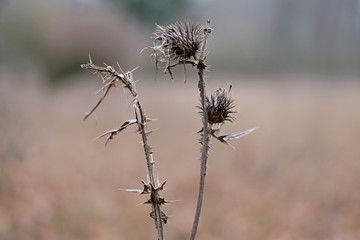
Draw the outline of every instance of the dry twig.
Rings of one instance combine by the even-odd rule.
[[[160,184],[158,179],[156,178],[155,167],[155,163],[153,159],[151,146],[148,143],[148,136],[151,132],[146,130],[146,123],[152,120],[145,116],[144,110],[140,102],[136,89],[135,82],[132,76],[132,71],[125,73],[120,69],[121,73],[117,72],[113,67],[106,65],[102,67],[93,64],[90,57],[89,63],[81,65],[82,68],[87,69],[96,74],[100,75],[103,81],[105,92],[98,102],[85,116],[84,121],[92,114],[105,98],[111,87],[116,87],[117,83],[122,83],[123,87],[129,90],[133,98],[133,105],[135,112],[135,119],[127,120],[117,129],[111,130],[97,137],[98,138],[109,135],[106,143],[116,135],[129,126],[136,124],[138,128],[137,131],[141,136],[147,165],[147,182],[143,182],[143,190],[133,189],[126,190],[132,192],[136,192],[142,194],[150,194],[150,199],[144,203],[151,204],[152,208],[150,215],[154,220],[158,235],[159,240],[164,240],[163,228],[163,224],[166,223],[168,218],[162,210],[162,205],[168,202],[163,198],[161,198],[159,193],[164,187],[166,181]]]

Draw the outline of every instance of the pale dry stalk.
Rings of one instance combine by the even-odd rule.
[[[205,181],[207,166],[207,162],[209,153],[210,145],[210,129],[209,125],[207,108],[206,93],[206,89],[204,77],[204,71],[206,70],[206,66],[204,62],[206,54],[205,55],[207,44],[207,39],[212,30],[209,26],[204,29],[204,34],[205,36],[203,46],[202,44],[201,54],[197,64],[198,73],[199,79],[198,86],[200,94],[200,98],[202,109],[203,123],[203,127],[202,136],[200,140],[202,145],[201,150],[201,155],[200,162],[201,160],[200,171],[200,176],[198,198],[197,204],[190,240],[194,240],[196,235],[200,218],[205,186]],[[208,25],[210,22],[208,20]]]
[[[203,119],[202,118],[203,127],[201,133],[200,143],[202,144],[201,149],[201,155],[200,159],[201,163],[200,170],[200,180],[197,205],[190,239],[194,240],[198,228],[201,212],[204,193],[206,171],[210,145],[210,138],[211,134],[208,119],[205,82],[204,77],[204,72],[207,68],[205,62],[208,37],[212,30],[210,27],[210,20],[207,21],[207,26],[201,26],[185,21],[183,24],[178,22],[164,27],[157,25],[157,29],[154,33],[154,46],[152,47],[157,65],[160,62],[165,63],[165,73],[168,72],[173,79],[171,69],[179,65],[184,65],[184,82],[186,82],[186,69],[185,65],[190,65],[197,68],[199,79],[198,85]]]
[[[95,73],[100,75],[103,80],[104,88],[104,94],[103,95],[93,109],[86,114],[84,120],[91,114],[92,114],[104,99],[112,87],[116,87],[118,82],[122,83],[124,88],[128,89],[133,97],[133,103],[136,119],[126,121],[119,129],[111,130],[100,136],[109,135],[107,141],[113,138],[113,136],[120,132],[130,125],[137,124],[138,128],[137,132],[141,135],[143,148],[144,150],[147,166],[147,175],[148,181],[147,183],[143,182],[144,187],[142,190],[136,189],[127,189],[127,191],[136,192],[142,194],[150,194],[150,197],[146,204],[151,204],[152,208],[150,215],[154,220],[159,240],[163,240],[164,238],[163,223],[166,223],[168,217],[162,212],[161,207],[166,201],[159,196],[159,191],[163,189],[165,182],[160,185],[155,173],[155,163],[153,159],[152,150],[151,146],[148,143],[148,135],[152,132],[146,130],[146,125],[150,120],[146,116],[138,96],[134,80],[132,78],[132,71],[125,73],[118,73],[115,69],[110,66],[101,67],[94,65],[90,59],[89,63],[81,65],[82,68],[87,69]]]
[[[234,119],[230,114],[234,113],[231,109],[234,107],[233,100],[230,95],[231,85],[228,90],[221,88],[216,91],[209,99],[206,94],[206,88],[205,84],[204,73],[207,69],[205,62],[207,51],[208,38],[211,33],[210,22],[208,19],[206,26],[201,26],[188,22],[171,24],[165,27],[157,25],[156,31],[154,33],[154,45],[153,47],[156,65],[160,62],[165,64],[165,73],[168,72],[173,79],[171,69],[179,65],[184,65],[184,82],[186,82],[186,65],[190,65],[197,68],[199,79],[198,86],[200,97],[200,107],[202,118],[202,128],[199,132],[201,136],[199,140],[201,144],[199,192],[191,234],[189,240],[194,240],[196,235],[199,224],[204,194],[207,165],[210,147],[210,140],[211,136],[223,143],[228,144],[229,140],[237,139],[250,133],[255,129],[251,129],[237,134],[221,134],[220,130],[225,121],[231,121]]]

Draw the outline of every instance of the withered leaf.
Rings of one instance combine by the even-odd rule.
[[[99,100],[95,106],[88,112],[85,115],[83,120],[85,121],[97,108],[105,98],[109,91],[112,86],[113,85],[109,85],[106,89],[103,95]]]
[[[106,132],[95,138],[94,140],[96,140],[107,135],[109,135],[109,136],[106,141],[105,145],[107,144],[109,140],[113,139],[113,136],[119,133],[125,129],[129,126],[134,124],[138,122],[137,121],[136,119],[131,119],[126,121],[117,129],[113,129]]]
[[[211,132],[212,136],[213,136],[221,142],[227,144],[228,141],[231,140],[238,139],[247,135],[251,133],[257,129],[257,127],[255,128],[249,129],[245,131],[235,134],[227,134],[219,135],[219,129]]]
[[[118,189],[122,191],[137,193],[140,194],[144,191],[143,190],[139,189]]]

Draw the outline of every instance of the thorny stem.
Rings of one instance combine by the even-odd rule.
[[[196,235],[200,218],[202,206],[205,184],[205,179],[207,167],[207,163],[210,145],[210,129],[208,121],[207,105],[206,98],[206,92],[204,76],[204,72],[206,68],[204,61],[206,55],[207,39],[208,36],[211,32],[211,28],[207,26],[204,30],[205,35],[204,44],[202,45],[201,54],[197,64],[199,79],[198,85],[203,114],[202,113],[203,119],[203,128],[201,140],[202,147],[201,148],[201,155],[200,162],[201,160],[200,173],[200,177],[198,198],[192,230],[190,240],[194,240]],[[210,22],[208,20],[208,25]]]
[[[130,92],[134,99],[133,104],[134,102],[135,113],[139,131],[142,137],[142,142],[144,150],[147,165],[148,179],[152,188],[156,190],[151,191],[151,200],[152,208],[154,215],[155,224],[157,231],[159,240],[164,240],[163,227],[162,212],[160,207],[164,200],[160,196],[158,192],[159,187],[158,181],[155,180],[155,163],[152,156],[152,150],[148,142],[146,127],[147,119],[142,106],[139,100],[135,85],[135,83],[131,77],[131,72],[127,74],[123,73],[121,74],[114,70],[111,66],[101,67],[97,66],[92,63],[90,58],[90,63],[81,65],[82,68],[88,69],[96,73],[104,75],[103,81],[110,81],[107,85],[106,92],[100,100],[90,112],[86,114],[85,119],[97,108],[105,97],[111,87],[115,87],[117,82],[121,81],[124,85],[124,88],[127,88]],[[163,186],[162,184],[161,190]]]
[[[145,154],[147,165],[148,170],[148,174],[150,181],[151,185],[155,188],[159,187],[155,180],[154,174],[155,164],[154,160],[153,160],[151,147],[149,146],[147,137],[146,128],[146,117],[144,113],[143,109],[137,96],[135,96],[135,101],[136,107],[140,115],[140,121],[138,121],[138,125],[142,139]],[[151,193],[152,205],[153,210],[155,214],[155,224],[158,232],[158,236],[159,240],[163,240],[164,239],[163,232],[163,222],[161,218],[161,211],[159,201],[160,203],[160,197],[157,191],[155,191]]]

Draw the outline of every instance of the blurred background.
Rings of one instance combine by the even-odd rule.
[[[259,126],[256,132],[232,143],[234,148],[213,141],[210,155],[204,206],[197,239],[296,240],[310,239],[345,240],[360,239],[360,147],[360,0],[257,0],[226,1],[202,0],[47,0],[0,0],[0,240],[157,239],[152,219],[148,217],[150,209],[141,203],[147,200],[145,196],[121,192],[117,188],[141,188],[141,180],[146,178],[145,163],[139,137],[130,129],[118,136],[104,148],[104,140],[92,141],[95,137],[133,117],[129,105],[132,97],[120,88],[112,91],[93,117],[83,123],[83,114],[93,106],[100,96],[94,94],[101,86],[100,79],[79,67],[91,54],[94,63],[114,65],[118,62],[125,71],[141,66],[135,73],[138,90],[148,116],[159,120],[150,124],[150,129],[160,129],[150,136],[161,179],[168,180],[163,197],[180,201],[164,208],[170,218],[165,230],[166,239],[187,239],[192,225],[198,188],[199,154],[196,132],[201,128],[201,120],[197,112],[198,97],[196,72],[188,69],[188,82],[184,84],[181,69],[174,71],[174,82],[160,71],[156,77],[154,62],[150,57],[151,51],[142,49],[151,45],[155,23],[163,25],[187,19],[202,23],[211,18],[214,31],[210,38],[207,62],[211,67],[208,77],[208,92],[232,83],[236,107],[235,122],[224,126],[224,132],[237,132]]]

